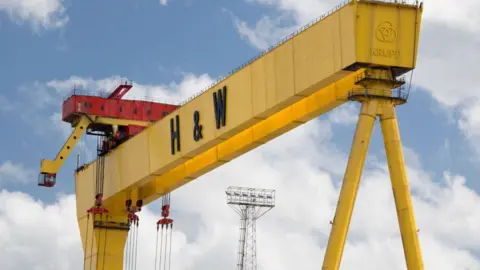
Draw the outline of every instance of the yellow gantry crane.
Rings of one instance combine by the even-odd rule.
[[[401,76],[415,68],[423,6],[417,2],[397,1],[351,0],[345,2],[234,71],[182,106],[174,108],[166,115],[103,156],[101,162],[97,161],[87,164],[75,173],[78,222],[85,253],[85,264],[93,269],[122,270],[125,243],[128,232],[126,202],[135,202],[139,206],[146,205],[208,172],[300,125],[350,101],[360,102],[362,105],[324,260],[322,269],[335,270],[339,269],[356,196],[374,124],[379,118],[382,130],[407,266],[409,270],[424,270],[403,156],[395,108],[407,101],[408,91]],[[94,205],[94,199],[100,193],[104,196],[100,206],[109,211],[92,217],[88,212]],[[103,168],[100,183],[98,175],[99,165]]]

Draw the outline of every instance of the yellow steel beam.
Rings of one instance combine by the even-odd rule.
[[[71,134],[59,152],[54,160],[41,160],[40,171],[41,173],[56,174],[59,170],[81,137],[86,131],[87,128],[90,123],[90,119],[86,116],[80,116],[79,120]]]
[[[377,114],[377,108],[379,104],[378,100],[371,100],[363,103],[351,149],[350,155],[347,166],[333,223],[322,269],[327,270],[338,270],[343,252],[344,247],[359,185],[363,169],[367,154],[371,136],[374,126]]]
[[[97,116],[93,116],[95,117],[92,117],[94,123],[98,123],[110,125],[123,126],[134,125],[146,127],[152,124],[152,122],[136,120],[122,119],[113,118]]]
[[[58,173],[64,162],[66,160],[77,143],[86,131],[89,125],[93,123],[97,123],[104,124],[120,126],[135,125],[147,127],[151,124],[151,122],[135,120],[130,120],[113,118],[97,116],[92,116],[83,114],[79,116],[78,121],[74,126],[74,129],[71,134],[58,153],[54,160],[41,160],[40,171],[41,173],[45,173],[54,174]]]
[[[380,116],[381,127],[384,141],[388,164],[393,190],[402,240],[406,260],[407,268],[413,270],[424,270],[421,251],[418,238],[413,209],[404,160],[398,125],[395,110],[393,106],[386,106]]]
[[[144,203],[148,203],[178,187],[249,151],[320,115],[333,109],[348,101],[347,100],[348,92],[356,87],[354,83],[356,72],[350,76],[316,92],[312,95],[306,98],[301,100],[277,113],[230,138],[191,159],[187,160],[171,170],[140,187],[139,192],[140,196],[144,201]]]

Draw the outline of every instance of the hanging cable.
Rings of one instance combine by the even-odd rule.
[[[95,269],[98,269],[99,261],[99,256],[100,258],[99,254],[101,239],[101,229],[98,234],[99,235],[99,239],[97,239],[96,257],[96,265]],[[100,214],[100,220],[102,220],[102,214]]]
[[[128,229],[126,244],[124,250],[124,259],[123,268],[126,270],[128,270],[129,260],[128,262],[129,257],[129,253],[130,237],[130,227],[131,225],[129,223],[129,231]]]
[[[108,231],[107,227],[105,225],[105,237],[104,246],[103,259],[102,270],[104,270],[106,254],[107,239],[107,235]],[[108,222],[108,215],[106,215],[106,225]]]
[[[155,270],[157,269],[157,256],[159,256],[158,264],[159,270],[165,270],[170,269],[171,257],[172,236],[173,226],[173,219],[169,218],[170,208],[170,194],[167,194],[162,197],[162,217],[157,223],[157,242],[156,249]],[[160,235],[161,235],[160,245],[160,249],[158,252],[158,232],[159,228],[161,229]],[[164,234],[165,236],[165,243],[164,240]],[[167,261],[168,263],[168,269],[167,266]]]
[[[138,234],[139,218],[135,213],[140,211],[143,204],[143,200],[137,200],[136,205],[132,207],[132,200],[128,199],[125,203],[127,214],[128,212],[127,218],[129,226],[128,238],[127,243],[127,252],[126,269],[136,269],[137,263],[137,254],[138,238]]]
[[[157,268],[157,264],[158,250],[158,237],[159,225],[157,224],[156,242],[155,258],[155,265],[154,270],[158,269]]]
[[[130,234],[129,255],[127,256],[129,256],[128,269],[130,270],[132,269],[131,265],[132,267],[133,256],[132,256],[134,245],[133,247],[134,239],[134,235],[135,227],[132,222],[129,229],[131,229]]]
[[[93,256],[93,240],[94,234],[92,234],[91,248],[90,251],[90,265],[89,270],[91,270],[92,266]],[[93,220],[95,220],[95,213],[93,216]]]
[[[129,263],[128,270],[133,270],[132,265],[133,267],[133,251],[134,247],[135,229],[135,227],[133,223],[131,225],[132,232],[131,230],[130,245]]]
[[[171,252],[172,241],[173,227],[173,223],[171,223],[170,226],[170,240],[169,255],[168,269],[171,269],[171,254],[172,250]]]
[[[131,242],[132,234],[131,232],[132,224],[131,225],[129,220],[128,229],[127,240],[127,244],[125,250],[125,259],[124,266],[125,270],[129,270],[130,264],[130,248],[132,241]]]
[[[138,228],[139,224],[138,219],[134,222],[136,222],[136,234],[135,239],[136,237],[135,242],[135,259],[134,270],[136,270],[137,266],[137,258],[138,242]]]
[[[162,259],[162,255],[163,239],[163,224],[161,225],[162,229],[161,232],[161,236],[160,247],[161,247],[159,252],[160,254],[159,260],[158,267],[160,270]],[[158,223],[157,221],[157,237],[158,235],[158,229],[160,225],[159,225],[160,220]],[[157,264],[155,269],[156,270],[157,268]]]
[[[165,246],[164,253],[165,251],[164,256],[164,268],[162,269],[166,269],[167,255],[167,251],[168,235],[168,226],[168,225],[164,227],[166,227],[165,234]]]
[[[88,234],[89,216],[91,215],[87,214],[86,232],[85,240],[84,255],[84,265],[83,269],[85,270],[86,264],[86,253],[88,242]]]

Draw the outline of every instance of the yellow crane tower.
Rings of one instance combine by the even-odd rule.
[[[407,269],[412,270],[424,270],[418,238],[395,110],[395,106],[406,103],[409,90],[404,88],[405,81],[399,76],[415,69],[423,4],[403,1],[350,0],[341,4],[220,80],[203,92],[155,122],[102,157],[102,162],[96,161],[86,165],[75,173],[77,216],[85,253],[85,264],[93,265],[91,269],[122,270],[124,249],[128,231],[126,202],[137,202],[139,206],[146,205],[214,169],[296,127],[349,101],[362,103],[359,117],[322,268],[326,270],[339,269],[351,217],[373,127],[378,117],[382,131],[400,228]],[[87,211],[92,209],[94,199],[100,193],[104,196],[100,203],[106,212],[92,216]],[[56,175],[58,167],[42,168],[43,180]],[[102,175],[98,177],[98,166],[103,166]],[[83,114],[93,120],[95,114]],[[68,156],[66,152],[61,155],[63,160]],[[43,161],[47,164],[55,161]]]

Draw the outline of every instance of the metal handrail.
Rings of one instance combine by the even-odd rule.
[[[82,96],[87,96],[105,98],[106,100],[110,94],[110,93],[103,91],[88,91],[84,90],[74,89],[69,94],[64,97],[64,101],[75,95]],[[182,105],[180,101],[171,100],[158,98],[146,96],[142,97],[135,97],[127,99],[123,99],[121,100],[136,101],[142,101],[147,102],[160,103],[178,106]]]
[[[393,80],[389,78],[388,73],[386,73],[385,72],[385,76],[381,76],[384,75],[384,74],[369,73],[367,69],[365,72],[362,72],[356,75],[355,76],[355,83],[359,83],[361,81],[366,79],[379,80],[384,80],[391,81],[395,83],[405,83],[406,81],[405,76],[402,76],[394,78]]]
[[[404,86],[400,86],[400,87],[393,89],[365,89],[367,88],[359,89],[354,89],[350,91],[349,90],[348,96],[351,97],[355,96],[376,97],[383,97],[403,100],[407,100],[409,96],[409,92]]]

